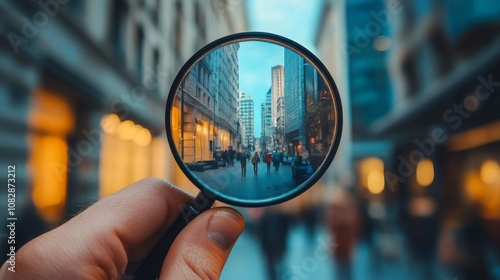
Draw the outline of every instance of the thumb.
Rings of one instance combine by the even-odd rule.
[[[166,257],[162,268],[161,279],[219,279],[224,265],[234,244],[244,228],[244,220],[240,213],[230,208],[224,208],[214,208],[199,215],[182,230],[173,243]]]

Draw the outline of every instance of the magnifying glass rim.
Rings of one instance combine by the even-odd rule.
[[[304,47],[297,43],[287,38],[275,34],[263,32],[243,32],[226,36],[218,39],[208,44],[195,53],[182,67],[175,78],[169,91],[166,106],[165,117],[165,121],[167,140],[172,150],[173,156],[179,167],[192,183],[209,197],[234,206],[251,207],[260,207],[272,205],[284,202],[296,197],[314,185],[322,176],[326,171],[332,162],[337,151],[340,143],[342,132],[343,118],[339,92],[333,79],[326,67],[317,57]],[[277,197],[251,200],[246,200],[225,195],[220,192],[216,192],[213,188],[205,184],[190,171],[178,153],[177,147],[174,142],[172,132],[171,116],[173,105],[178,88],[194,66],[199,61],[212,51],[222,46],[234,43],[240,43],[247,41],[258,41],[271,43],[282,46],[294,51],[314,66],[329,86],[333,99],[335,119],[337,120],[335,125],[333,142],[323,162],[311,177],[296,188]],[[174,152],[174,147],[177,152]]]

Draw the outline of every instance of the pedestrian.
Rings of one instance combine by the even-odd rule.
[[[239,158],[240,159],[241,169],[241,176],[242,178],[246,178],[246,168],[247,160],[245,154],[245,152],[241,152],[241,154]]]
[[[270,171],[272,159],[272,154],[268,151],[265,156],[264,158],[265,162],[267,165],[267,172],[269,173]]]
[[[260,160],[260,158],[258,154],[258,152],[255,152],[254,156],[253,156],[251,161],[253,165],[254,173],[254,175],[257,175],[258,171],[258,164]]]
[[[222,159],[224,163],[224,167],[227,167],[229,162],[229,155],[227,150],[224,150],[222,153]]]
[[[276,173],[279,169],[280,161],[281,157],[280,153],[275,150],[273,154],[272,153],[272,158],[273,164],[275,168]]]
[[[275,206],[266,209],[262,216],[256,223],[256,234],[260,244],[264,257],[268,279],[270,280],[285,279],[305,279],[294,276],[288,275],[287,271],[283,272],[285,264],[284,261],[288,245],[288,237],[293,219],[291,215]]]
[[[229,152],[229,166],[232,166],[230,167],[234,166],[234,162],[236,151],[232,149],[230,149]]]

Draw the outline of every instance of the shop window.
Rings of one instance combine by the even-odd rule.
[[[141,179],[152,176],[152,156],[154,153],[154,148],[159,146],[151,144],[153,139],[149,130],[129,120],[121,121],[116,115],[112,114],[104,117],[101,122],[103,133],[100,161],[100,196],[105,197]]]
[[[68,161],[68,144],[66,138],[75,129],[75,117],[74,112],[70,104],[65,100],[49,90],[45,89],[39,89],[32,94],[31,107],[28,117],[28,124],[30,128],[28,137],[30,153],[28,164],[28,168],[31,174],[32,192],[32,200],[38,212],[44,220],[51,224],[58,224],[64,217],[67,189]]]

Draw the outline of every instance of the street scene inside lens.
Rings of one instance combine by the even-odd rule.
[[[318,71],[301,55],[287,48],[271,43],[256,41],[246,41],[223,46],[212,51],[195,64],[179,86],[173,104],[171,116],[172,137],[179,155],[193,175],[214,191],[240,200],[259,200],[279,197],[297,188],[314,174],[325,159],[333,141],[335,117],[331,93]]]

